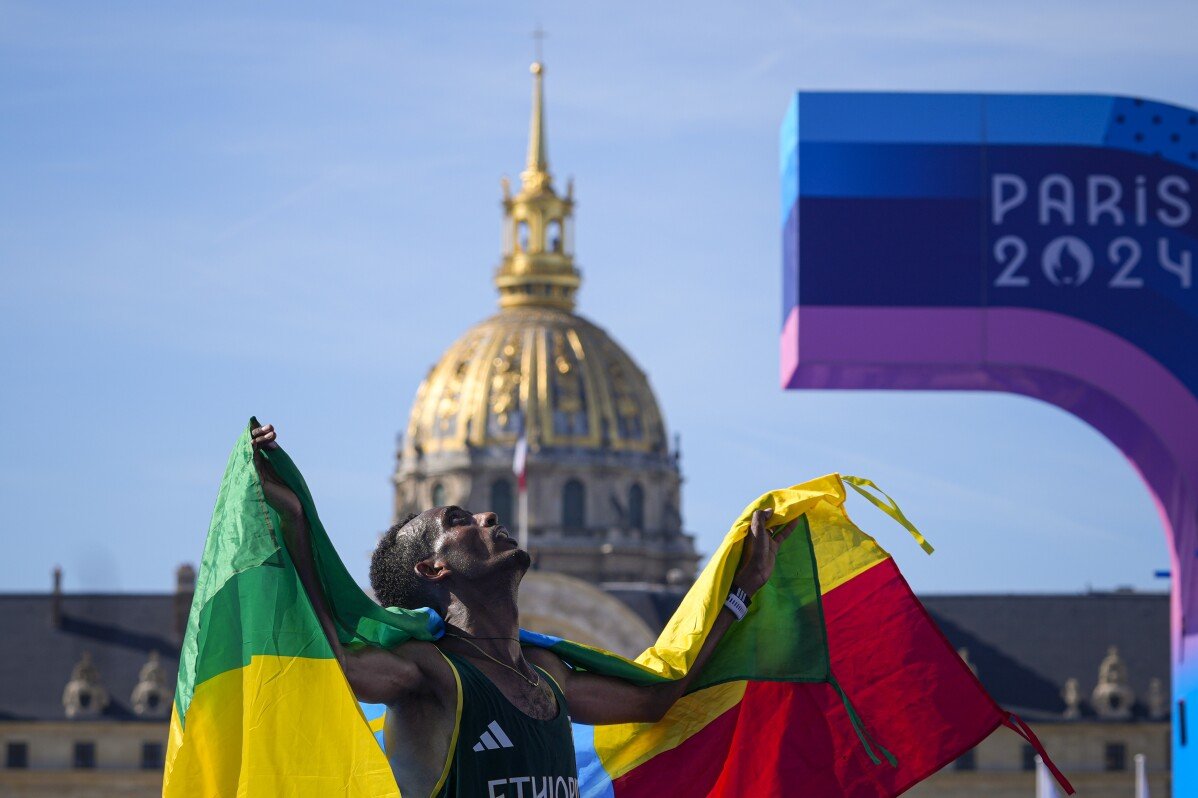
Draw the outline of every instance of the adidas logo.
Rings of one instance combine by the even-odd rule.
[[[485,750],[493,750],[501,748],[513,748],[514,745],[510,739],[500,727],[496,721],[491,721],[487,728],[488,730],[483,732],[479,741],[473,746],[472,750],[476,752],[481,752]]]

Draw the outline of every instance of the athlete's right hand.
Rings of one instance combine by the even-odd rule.
[[[766,583],[773,572],[779,548],[797,527],[798,519],[782,527],[768,528],[767,524],[773,513],[773,509],[760,509],[752,513],[749,534],[745,537],[741,561],[733,578],[733,584],[741,588],[752,597]]]
[[[283,482],[269,462],[261,455],[261,450],[278,448],[276,432],[271,424],[266,424],[251,430],[251,441],[255,463],[262,484],[265,497],[268,503],[288,521],[303,520],[303,510],[301,502],[293,490]]]

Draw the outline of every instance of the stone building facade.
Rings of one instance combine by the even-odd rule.
[[[1149,763],[1148,778],[1151,797],[1170,796],[1169,751],[1169,724],[1166,720],[1157,722],[1113,723],[1086,721],[1067,723],[1037,723],[1031,724],[1055,762],[1069,778],[1079,796],[1086,798],[1131,798],[1134,794],[1133,756],[1141,752]],[[1001,728],[975,748],[971,754],[946,768],[904,795],[916,798],[1032,798],[1036,795],[1034,755],[1020,737]]]
[[[195,569],[183,565],[176,573],[176,592],[164,595],[106,594],[64,594],[60,572],[56,570],[50,594],[0,594],[0,637],[7,645],[0,657],[0,798],[148,798],[161,795],[163,765],[178,665],[178,654],[195,587]]]
[[[1170,716],[1169,595],[1120,592],[1077,595],[921,596],[932,617],[1000,705],[1026,720],[1082,797],[1093,798],[1126,798],[1134,794],[1134,757],[1144,755],[1151,796],[1170,796],[1171,720]],[[991,798],[1024,798],[1035,795],[1035,753],[1019,736],[1001,728],[980,745],[908,793],[916,798],[963,798],[970,795]]]
[[[0,594],[0,639],[20,642],[19,656],[10,647],[0,658],[0,798],[66,796],[70,798],[148,798],[161,793],[161,769],[168,733],[166,710],[173,699],[182,624],[194,587],[194,572],[184,567],[173,595],[65,594],[59,589],[39,594]],[[1078,789],[1086,798],[1126,798],[1132,794],[1132,762],[1137,753],[1146,756],[1152,798],[1170,796],[1168,691],[1169,655],[1168,596],[1163,594],[1103,593],[1043,596],[925,596],[922,601],[947,637],[961,652],[999,703],[1025,718]],[[559,629],[570,637],[635,651],[648,644],[629,630],[657,630],[678,604],[680,594],[666,586],[610,586],[605,590],[565,575],[537,571],[529,584],[529,627]],[[1034,795],[1034,764],[1030,748],[1015,734],[1002,729],[908,794],[920,798],[1027,798]],[[1123,697],[1116,708],[1108,698],[1116,693]]]

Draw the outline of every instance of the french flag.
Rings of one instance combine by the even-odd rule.
[[[529,540],[529,514],[526,469],[528,448],[526,435],[522,426],[520,436],[517,441],[515,448],[512,469],[517,478],[518,494],[518,538],[523,544]]]
[[[522,431],[515,447],[512,469],[517,478],[518,490],[522,493],[527,489],[526,476],[527,444],[526,434]]]

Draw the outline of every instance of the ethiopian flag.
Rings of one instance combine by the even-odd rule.
[[[728,589],[753,510],[773,508],[772,525],[802,518],[813,560],[819,629],[807,630],[793,607],[800,529],[781,548],[774,576],[753,601],[744,629],[763,624],[755,648],[728,636],[718,652],[745,662],[740,678],[688,693],[658,723],[574,728],[583,797],[729,796],[800,796],[818,798],[896,796],[948,764],[1004,724],[1022,736],[1043,756],[1067,793],[1074,792],[1028,727],[998,706],[948,642],[908,586],[888,552],[852,522],[844,508],[847,484],[908,529],[927,552],[932,549],[892,500],[876,498],[870,480],[834,474],[764,495],[745,509],[657,642],[636,661],[671,677],[683,672],[698,646],[692,628],[709,629]],[[824,633],[821,667],[793,677],[780,662],[753,658],[793,633]]]
[[[844,509],[846,484],[860,491],[929,547],[892,502],[876,499],[867,480],[832,475],[764,495],[745,509],[655,644],[636,659],[525,630],[521,639],[554,652],[572,666],[645,684],[673,680],[687,674],[727,595],[753,510],[771,507],[774,525],[800,519],[800,527],[782,548],[771,580],[753,599],[749,614],[727,633],[689,691],[658,723],[574,728],[582,795],[639,798],[682,796],[895,796],[934,772],[1005,724],[1024,736],[1050,762],[1029,728],[995,704],[930,619],[885,551],[849,519]],[[399,792],[380,743],[384,708],[357,703],[322,631],[281,537],[279,518],[264,500],[249,441],[253,419],[231,453],[208,534],[181,658],[165,768],[164,796],[397,796]],[[263,453],[301,499],[310,525],[314,559],[344,645],[393,647],[409,639],[437,640],[444,631],[436,612],[378,607],[356,584],[330,544],[301,475],[281,448]]]

